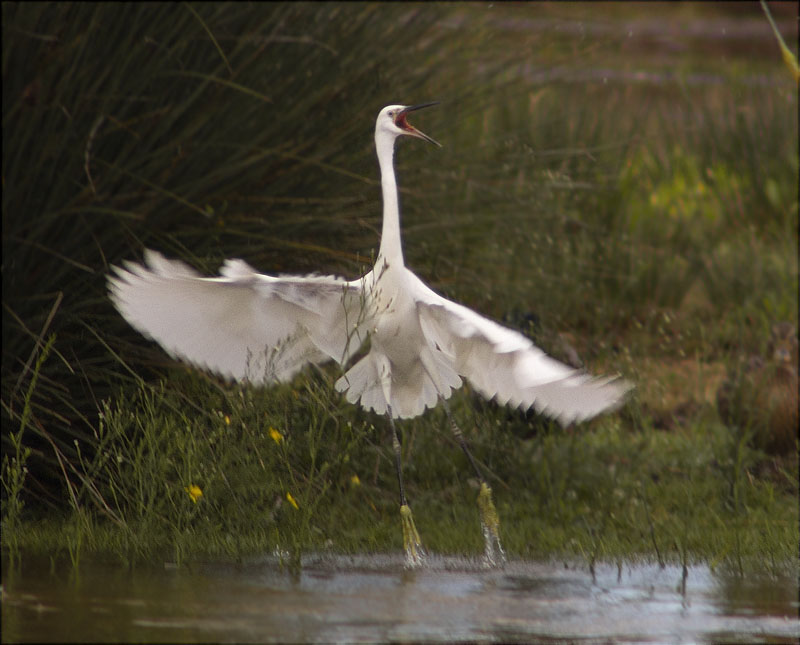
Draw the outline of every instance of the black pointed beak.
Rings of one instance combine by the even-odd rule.
[[[437,100],[433,102],[429,102],[412,106],[408,106],[403,109],[400,113],[406,113],[433,106],[440,104]]]
[[[407,107],[400,111],[395,118],[395,124],[404,131],[407,135],[416,137],[424,140],[439,147],[442,145],[432,138],[418,130],[407,122],[406,115],[410,112],[436,105],[438,105],[438,102],[429,102]]]

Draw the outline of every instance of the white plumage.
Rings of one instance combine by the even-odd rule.
[[[305,364],[333,360],[345,366],[368,337],[371,347],[335,384],[350,402],[398,418],[415,417],[447,397],[465,381],[487,398],[522,409],[532,408],[565,424],[583,420],[618,406],[630,386],[620,379],[594,378],[548,357],[527,338],[435,293],[404,265],[401,245],[398,200],[393,165],[394,140],[400,135],[409,135],[436,143],[407,122],[408,107],[395,105],[382,109],[376,122],[375,139],[381,172],[384,208],[381,246],[374,269],[354,282],[331,276],[271,276],[260,274],[241,260],[227,260],[216,278],[203,277],[186,265],[147,250],[144,265],[127,263],[108,278],[111,300],[132,327],[156,341],[173,356],[229,378],[263,384],[291,379]]]

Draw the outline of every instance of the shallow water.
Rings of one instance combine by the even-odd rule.
[[[26,560],[18,570],[3,566],[2,641],[151,641],[305,642],[446,641],[456,640],[520,642],[563,638],[582,642],[613,641],[673,643],[735,641],[796,642],[800,635],[796,577],[738,577],[691,566],[684,577],[681,567],[599,565],[593,575],[586,566],[513,561],[501,569],[484,569],[477,561],[453,557],[431,557],[424,569],[405,570],[400,556],[307,557],[299,574],[291,574],[276,558],[267,557],[240,564],[196,564],[179,568],[170,565],[130,570],[113,565],[82,561],[79,570]]]

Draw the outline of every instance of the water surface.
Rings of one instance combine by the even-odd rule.
[[[305,557],[301,572],[293,574],[274,556],[236,564],[215,563],[126,569],[118,565],[82,561],[77,573],[71,567],[24,560],[19,570],[3,567],[2,642],[103,641],[185,642],[190,641],[264,642],[448,641],[453,640],[520,642],[563,638],[581,642],[613,641],[673,643],[736,641],[796,642],[799,636],[797,579],[793,577],[740,577],[697,566],[684,571],[679,567],[651,565],[597,565],[593,574],[586,565],[513,561],[501,569],[484,569],[478,561],[454,557],[431,557],[425,568],[408,571],[400,556]]]

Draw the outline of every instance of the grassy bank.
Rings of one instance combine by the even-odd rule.
[[[69,513],[19,525],[19,547],[79,559],[83,553],[111,553],[127,561],[157,558],[180,561],[209,557],[240,557],[277,549],[291,556],[310,551],[367,552],[401,549],[395,474],[382,420],[355,414],[331,393],[332,378],[320,376],[267,393],[225,392],[182,375],[189,399],[176,400],[164,387],[146,390],[126,403],[105,410],[99,429],[100,455],[81,468],[87,476],[74,492],[85,501]],[[506,548],[514,557],[610,560],[641,558],[663,562],[705,562],[745,569],[782,570],[794,557],[797,538],[795,462],[769,459],[741,442],[708,412],[669,432],[642,425],[632,432],[630,419],[602,419],[579,429],[565,431],[463,399],[458,399],[456,412],[494,489]],[[407,489],[425,545],[434,552],[479,555],[483,547],[476,504],[477,486],[468,463],[450,437],[443,414],[436,412],[404,424]],[[204,401],[201,412],[192,401]]]
[[[797,86],[787,71],[761,9],[706,5],[591,8],[584,5],[469,6],[283,5],[172,5],[4,5],[3,376],[3,546],[12,552],[111,553],[123,559],[228,556],[279,550],[386,551],[401,548],[395,479],[384,420],[349,406],[332,389],[340,369],[309,370],[290,383],[266,390],[243,389],[178,365],[127,327],[104,295],[108,267],[151,246],[211,273],[225,257],[241,257],[267,273],[316,271],[358,276],[379,242],[380,191],[370,132],[378,109],[389,102],[443,101],[415,123],[446,146],[440,151],[402,142],[398,154],[406,259],[435,290],[520,330],[561,360],[576,354],[591,372],[623,373],[638,389],[622,411],[568,430],[458,392],[452,406],[494,489],[508,553],[523,557],[648,558],[776,569],[797,557],[797,440],[777,450],[769,441],[773,414],[763,406],[728,418],[717,409],[717,391],[729,380],[744,399],[751,381],[744,368],[755,354],[771,366],[770,329],[779,320],[798,324]],[[408,491],[424,543],[435,552],[478,553],[481,549],[475,483],[438,410],[402,425]],[[777,8],[779,26],[796,18]]]

